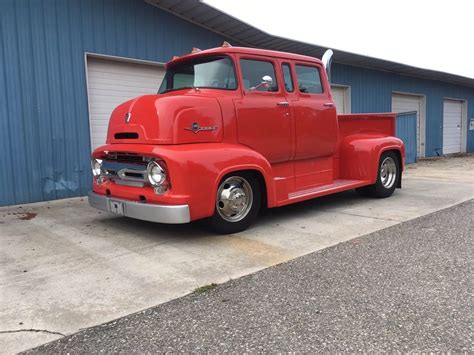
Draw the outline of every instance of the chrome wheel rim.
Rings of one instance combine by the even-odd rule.
[[[386,189],[390,189],[395,183],[397,175],[397,169],[396,164],[393,158],[391,157],[386,157],[383,161],[381,165],[380,172],[380,179],[382,184]]]
[[[220,216],[225,220],[229,222],[238,222],[247,216],[253,204],[253,194],[251,186],[247,180],[238,176],[234,176],[228,178],[220,184],[218,191],[216,202],[216,208]]]

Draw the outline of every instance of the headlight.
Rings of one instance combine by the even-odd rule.
[[[154,161],[152,161],[148,164],[147,171],[148,179],[151,185],[154,186],[158,186],[164,183],[166,179],[166,174],[164,169],[160,166],[158,162]]]
[[[97,177],[101,175],[102,161],[101,159],[93,159],[91,162],[92,173],[94,177]]]

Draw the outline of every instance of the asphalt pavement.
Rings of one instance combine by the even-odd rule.
[[[474,352],[473,335],[474,313],[473,309],[474,199],[464,203],[337,245],[220,285],[207,287],[187,296],[169,302],[63,338],[29,351],[29,353],[100,353],[213,352],[251,352],[378,351],[433,351]]]

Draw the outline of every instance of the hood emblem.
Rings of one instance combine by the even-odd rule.
[[[192,132],[196,134],[199,132],[204,131],[213,131],[217,129],[217,127],[213,126],[205,126],[201,127],[198,122],[193,122],[191,126],[192,127],[185,127],[184,129]]]
[[[127,112],[124,117],[125,123],[129,123],[131,119],[131,116],[132,118],[131,112]]]

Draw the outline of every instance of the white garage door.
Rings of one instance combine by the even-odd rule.
[[[443,121],[443,154],[448,154],[457,153],[461,152],[462,120],[462,101],[452,100],[448,100],[444,100]]]
[[[331,87],[331,91],[336,105],[337,113],[340,114],[345,114],[350,113],[349,102],[348,93],[348,89],[345,87],[332,86],[334,87]]]
[[[408,112],[417,111],[417,126],[416,130],[417,148],[417,157],[423,157],[424,153],[422,150],[422,143],[420,135],[420,117],[422,110],[422,97],[413,95],[393,94],[392,97],[392,112],[400,113],[401,112]]]
[[[111,113],[116,106],[123,102],[140,95],[147,94],[152,94],[157,92],[165,72],[163,67],[151,64],[133,63],[107,59],[88,57],[87,62],[88,85],[89,113],[91,142],[92,150],[105,143],[108,123]]]

